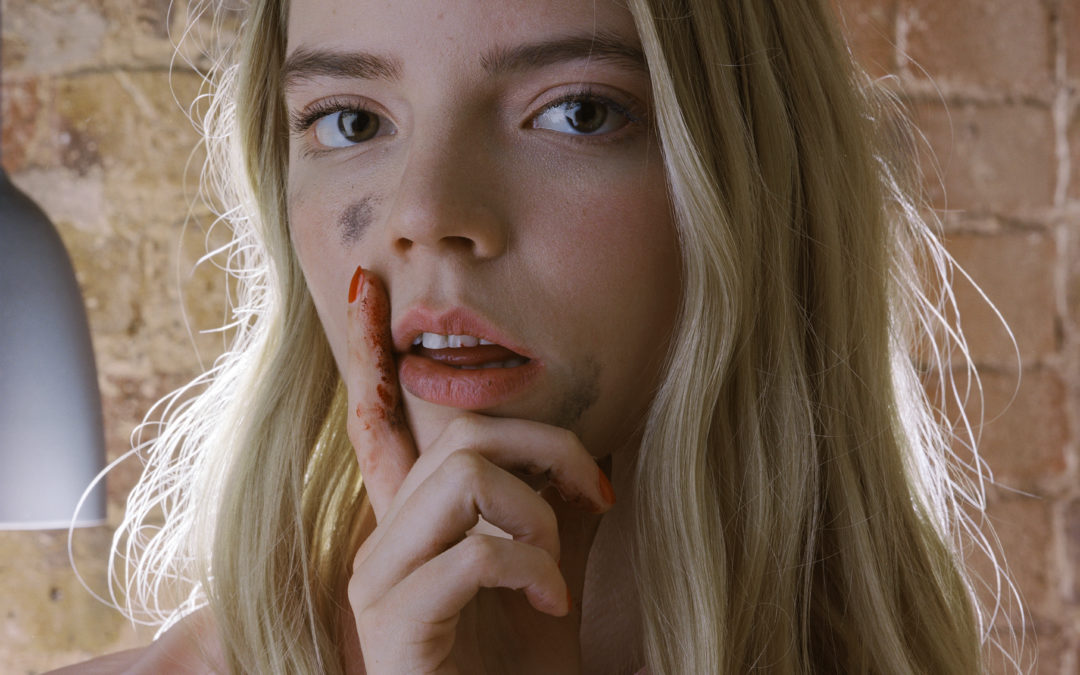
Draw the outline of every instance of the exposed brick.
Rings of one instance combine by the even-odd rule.
[[[46,213],[57,228],[73,259],[77,277],[81,274],[81,247],[111,234],[110,225],[107,218],[102,177],[99,170],[83,176],[62,169],[21,171],[11,177],[16,186],[38,204]]]
[[[1066,470],[1066,446],[1069,430],[1066,405],[1066,389],[1060,378],[1053,370],[1028,368],[1020,377],[1018,389],[1016,376],[996,373],[982,373],[985,424],[982,430],[981,452],[993,471],[996,481],[1003,486],[1043,494],[1052,493]],[[974,421],[978,411],[973,402],[968,412]]]
[[[170,14],[170,0],[99,0],[103,6],[102,11],[108,23],[103,59],[110,63],[121,64],[137,63],[144,66],[150,65],[163,66],[170,62],[175,48],[169,36],[172,27],[178,37],[186,28],[172,19],[186,19],[186,1],[175,2]]]
[[[5,44],[5,69],[15,73],[57,73],[100,65],[108,24],[102,11],[101,0],[5,0],[3,36]]]
[[[927,76],[946,90],[952,86],[997,90],[1046,92],[1051,84],[1053,60],[1051,50],[1050,17],[1044,2],[1035,0],[902,0],[900,14],[907,27],[907,53],[913,63],[908,66],[909,73],[918,80]]]
[[[1060,612],[1060,608],[1056,585],[1058,566],[1054,559],[1053,528],[1050,504],[1044,499],[1013,496],[990,503],[987,512],[988,522],[999,539],[1009,573],[1009,578],[1019,592],[1022,606],[1012,597],[1008,587],[1004,587],[997,624],[1000,629],[1010,625],[1017,630],[1023,630],[1023,617],[1035,618],[1035,632],[1054,632],[1053,621],[1046,620]],[[992,606],[996,585],[994,568],[983,554],[974,552],[969,555],[970,567],[975,577],[984,583],[979,588],[980,599],[984,606]]]
[[[1015,675],[1019,672],[1024,673],[1039,673],[1043,675],[1073,675],[1063,669],[1063,655],[1069,648],[1070,644],[1064,631],[1057,625],[1040,622],[1036,625],[1028,625],[1026,631],[1018,628],[1014,632],[1002,627],[991,634],[997,646],[987,648],[985,671],[988,675]]]
[[[67,550],[67,532],[63,530],[45,531],[0,532],[0,592],[5,601],[0,626],[4,639],[0,641],[0,662],[5,673],[36,673],[84,660],[105,650],[116,651],[146,643],[151,636],[147,631],[136,631],[121,615],[86,592],[70,567]],[[73,552],[81,574],[94,591],[103,595],[106,591],[106,556],[111,530],[103,527],[76,530],[73,542]]]
[[[145,34],[161,39],[169,39],[169,11],[173,0],[137,0],[135,10],[133,14],[136,24],[141,27]]]
[[[1072,345],[1074,351],[1070,354],[1080,369],[1080,215],[1066,226],[1068,247],[1064,263],[1065,267],[1067,316],[1065,330],[1073,336]]]
[[[26,170],[49,169],[59,166],[59,152],[57,140],[59,125],[59,117],[56,112],[56,87],[53,78],[46,76],[9,76],[5,73],[3,82],[3,152],[5,165],[13,172]]]
[[[147,221],[165,219],[172,223],[185,212],[192,196],[184,193],[184,184],[194,185],[199,164],[198,157],[191,163],[186,162],[197,142],[195,128],[174,99],[174,94],[182,100],[191,100],[198,86],[198,77],[178,73],[170,82],[163,74],[115,71],[110,73],[61,78],[57,85],[57,109],[60,121],[59,154],[64,166],[82,175],[99,165],[103,171],[105,196],[112,228],[135,238],[147,232]]]
[[[1068,465],[1066,457],[1070,426],[1067,413],[1067,393],[1064,383],[1054,370],[1033,367],[1021,376],[992,371],[980,373],[981,392],[960,372],[954,373],[956,393],[940,393],[940,379],[936,376],[926,377],[927,392],[936,406],[943,406],[956,434],[954,450],[965,464],[971,465],[970,436],[958,413],[960,402],[954,399],[958,396],[966,397],[963,409],[975,435],[981,457],[989,468],[996,485],[1005,490],[1015,490],[1043,495],[1054,495],[1064,482]]]
[[[1015,336],[1020,355],[1024,362],[1039,360],[1058,351],[1054,275],[1057,251],[1053,236],[1047,232],[1013,232],[998,235],[955,234],[948,237],[946,245],[959,264],[997,307]],[[1016,365],[1015,353],[1007,332],[992,309],[973,286],[958,274],[954,287],[960,309],[962,324],[975,359],[979,362],[1003,365]]]
[[[185,375],[161,375],[152,372],[135,376],[115,375],[104,373],[100,375],[106,437],[106,453],[109,461],[115,460],[130,450],[132,446],[132,433],[159,399],[188,382],[189,378]],[[136,458],[132,457],[119,464],[107,477],[107,494],[109,506],[109,525],[115,527],[120,524],[116,517],[123,513],[128,494],[142,472],[142,463]],[[144,441],[154,437],[150,428]]]
[[[913,113],[919,128],[925,135],[935,157],[923,156],[922,161],[927,175],[926,188],[935,208],[984,213],[1012,214],[1051,207],[1056,179],[1052,117],[1048,108],[1025,105],[995,105],[989,106],[961,103],[949,105],[922,103],[913,107]],[[936,163],[944,180],[944,192],[933,167]]]
[[[1066,69],[1067,77],[1075,83],[1080,84],[1080,4],[1075,0],[1063,0],[1061,4],[1061,33],[1065,42],[1064,47],[1066,55]]]
[[[1077,92],[1073,97],[1071,121],[1070,119],[1066,139],[1067,139],[1070,170],[1070,179],[1068,187],[1067,198],[1071,203],[1080,205],[1080,57],[1075,64],[1075,72],[1073,76],[1078,81]],[[1074,41],[1080,44],[1080,31]],[[1076,11],[1080,15],[1080,10]]]
[[[1068,563],[1073,572],[1072,576],[1071,601],[1080,603],[1080,499],[1076,499],[1067,504],[1065,511],[1065,526],[1066,548],[1068,556]]]
[[[3,164],[6,171],[10,173],[32,166],[51,165],[55,147],[50,138],[55,116],[51,111],[53,99],[51,82],[46,78],[33,77],[23,78],[5,77],[0,92],[2,103],[2,134]]]
[[[870,75],[877,77],[896,72],[895,0],[833,0],[834,7],[838,12],[854,54],[860,63]]]

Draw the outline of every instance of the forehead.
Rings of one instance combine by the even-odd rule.
[[[625,44],[637,46],[638,40],[632,16],[622,0],[291,0],[288,33],[289,50],[357,50],[392,56],[406,68],[455,62],[483,66],[492,53],[534,40],[601,34]]]

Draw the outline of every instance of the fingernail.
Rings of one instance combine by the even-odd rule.
[[[361,283],[364,277],[364,271],[362,266],[358,266],[355,272],[351,282],[348,299],[349,304],[353,303],[356,299],[362,286]]]
[[[598,472],[599,476],[598,483],[600,494],[608,505],[615,505],[616,499],[613,488],[609,480],[602,470],[598,466]]]

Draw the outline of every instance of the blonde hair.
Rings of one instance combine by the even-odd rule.
[[[949,352],[964,345],[947,320],[949,259],[911,197],[918,176],[905,167],[903,145],[912,143],[892,101],[854,66],[826,1],[630,0],[651,74],[656,120],[682,252],[685,293],[664,379],[650,412],[635,476],[638,506],[635,558],[648,665],[652,673],[819,672],[979,672],[991,629],[963,567],[963,547],[973,541],[987,549],[964,515],[964,501],[983,507],[978,456],[965,473],[951,454],[951,427],[923,391],[917,366],[926,360],[947,386]],[[344,391],[290,242],[286,218],[287,134],[279,71],[286,49],[287,0],[251,0],[238,38],[215,61],[212,102],[204,118],[209,157],[204,177],[235,237],[224,254],[235,281],[231,347],[205,376],[164,402],[165,423],[140,451],[147,465],[115,541],[117,580],[131,614],[167,624],[202,603],[213,609],[232,671],[266,673],[342,672],[338,650],[350,616],[341,602],[369,504],[344,428]],[[178,608],[158,608],[153,600],[164,578],[188,596]]]

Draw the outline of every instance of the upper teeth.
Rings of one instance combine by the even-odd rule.
[[[438,349],[468,347],[474,347],[478,345],[492,345],[496,343],[484,339],[469,335],[457,335],[453,334],[447,335],[425,332],[415,338],[413,342],[413,346],[422,346],[428,349]]]

